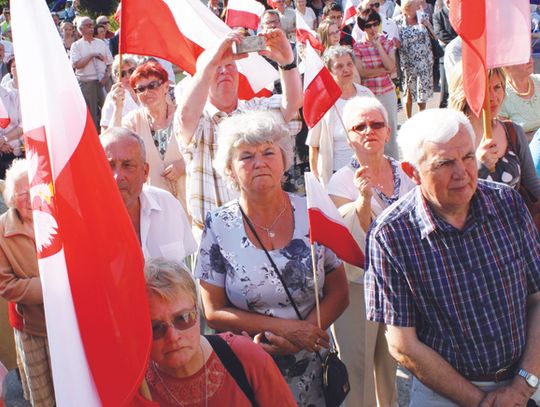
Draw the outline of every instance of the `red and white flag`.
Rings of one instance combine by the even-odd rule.
[[[304,119],[309,128],[313,128],[330,108],[332,107],[342,94],[341,88],[338,85],[315,51],[308,42],[305,48],[305,65],[304,84],[303,107],[303,113]]]
[[[529,0],[453,0],[450,10],[450,18],[452,26],[463,40],[462,56],[464,91],[469,105],[472,111],[479,116],[486,97],[487,69],[502,66],[519,64],[528,62],[531,54],[530,19]]]
[[[45,2],[41,0],[13,0],[11,4],[12,24],[22,115],[24,126],[35,234],[57,406],[62,407],[131,406],[146,371],[151,344],[150,321],[143,270],[144,262],[139,243],[115,182],[90,115],[62,43]]]
[[[302,16],[296,13],[296,38],[297,42],[305,45],[308,41],[313,48],[321,52],[324,52],[324,47],[320,41],[316,32],[309,28],[308,24],[307,24]]]
[[[158,57],[172,62],[191,75],[195,74],[196,62],[199,55],[206,49],[216,47],[231,30],[227,25],[199,0],[129,0],[122,3],[121,19],[120,42],[119,46],[120,52]],[[271,96],[273,87],[273,82],[279,78],[278,72],[258,54],[250,53],[248,57],[236,62],[240,74],[239,95],[240,99],[250,99],[256,96]]]
[[[337,209],[327,194],[323,187],[311,172],[305,172],[305,182],[308,213],[308,217],[310,228],[310,240],[311,244],[316,242],[332,250],[339,258],[348,263],[364,269],[365,256],[352,235],[343,222],[341,217]]]
[[[9,115],[5,106],[1,98],[0,99],[0,128],[4,129],[8,127],[11,121]]]
[[[343,10],[344,10],[344,13],[342,21],[342,27],[344,26],[355,22],[355,18],[357,13],[357,8],[359,4],[359,0],[346,0]]]
[[[264,5],[254,0],[229,0],[227,5],[226,22],[227,25],[232,28],[237,27],[245,27],[253,30],[257,30],[260,19],[265,10]]]

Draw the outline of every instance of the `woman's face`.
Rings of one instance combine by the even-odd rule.
[[[299,11],[303,12],[305,10],[306,4],[306,0],[297,0],[296,3],[296,7]]]
[[[334,79],[342,89],[353,82],[355,66],[351,56],[347,54],[338,57],[332,60],[330,67],[330,71]]]
[[[284,171],[284,165],[283,156],[280,148],[276,144],[270,143],[264,143],[256,145],[251,145],[245,144],[235,148],[233,152],[230,170],[233,177],[237,182],[241,191],[251,192],[266,191],[272,188],[281,187],[281,181]]]
[[[390,129],[385,123],[383,115],[376,109],[371,109],[358,112],[353,118],[351,127],[348,131],[349,139],[349,143],[357,154],[382,154],[384,151],[384,145],[389,140],[390,134]],[[382,126],[380,129],[373,128]]]
[[[74,29],[73,25],[69,23],[67,23],[63,25],[62,31],[64,35],[65,36],[69,37],[73,35]]]
[[[103,27],[98,27],[97,29],[96,38],[104,40],[106,36],[106,29]]]
[[[26,172],[15,181],[13,203],[19,214],[23,222],[32,222],[33,218],[29,188],[28,176]]]
[[[128,62],[129,63],[126,63],[122,64],[121,78],[121,82],[124,86],[129,87],[129,80],[134,71],[136,67],[132,64]]]
[[[377,34],[379,29],[380,23],[379,23],[375,21],[368,21],[366,25],[364,31],[368,40],[370,40],[374,38]]]
[[[340,37],[340,31],[339,27],[335,24],[331,24],[328,28],[328,46],[339,45]]]
[[[489,81],[489,89],[490,105],[492,117],[496,117],[498,114],[505,97],[505,84],[503,78],[498,74],[493,74]]]
[[[165,101],[168,90],[168,82],[164,82],[156,76],[151,76],[147,78],[142,78],[137,81],[134,87],[134,90],[137,95],[140,102],[143,106],[152,106],[161,103]]]
[[[196,310],[196,305],[192,297],[185,290],[181,289],[181,294],[179,299],[171,302],[164,299],[153,293],[149,293],[148,299],[149,301],[150,315],[153,328],[161,323],[169,324],[165,334],[162,338],[152,340],[151,359],[164,371],[172,375],[187,370],[192,370],[200,361],[199,357],[200,347],[200,323],[199,316],[197,316],[197,322],[192,326],[184,330],[179,330],[172,326],[172,321],[180,315],[190,311]]]

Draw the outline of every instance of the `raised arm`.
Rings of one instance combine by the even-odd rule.
[[[239,43],[242,37],[239,33],[233,31],[227,35],[219,45],[215,48],[209,49],[202,53],[198,59],[196,72],[184,90],[181,100],[176,111],[177,136],[180,144],[186,145],[190,143],[208,97],[211,83],[219,67],[231,63],[236,60],[246,57],[246,54],[236,55],[232,52],[232,45],[234,42]]]

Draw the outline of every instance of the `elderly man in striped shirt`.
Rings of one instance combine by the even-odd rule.
[[[539,402],[538,379],[540,369],[540,236],[524,203],[517,192],[507,186],[477,179],[474,132],[467,118],[460,113],[447,109],[431,109],[416,115],[402,126],[398,139],[405,161],[402,166],[419,186],[376,218],[368,237],[365,282],[367,319],[389,325],[387,335],[391,354],[414,374],[411,406],[420,407],[458,406],[526,406],[530,399]]]

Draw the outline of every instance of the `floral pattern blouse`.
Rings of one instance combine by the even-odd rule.
[[[211,212],[207,215],[194,276],[210,284],[223,287],[231,304],[239,309],[269,316],[287,319],[298,319],[296,314],[281,283],[264,251],[256,247],[247,236],[238,202],[235,200]],[[315,306],[315,297],[306,202],[305,198],[289,195],[294,215],[294,230],[292,240],[284,248],[268,251],[271,257],[278,267],[301,314],[305,318]],[[322,394],[320,363],[315,354],[302,350],[296,354],[275,357],[276,362],[300,406],[324,406],[324,398]],[[319,297],[322,297],[325,276],[342,264],[332,251],[316,244],[315,249],[319,290]]]

